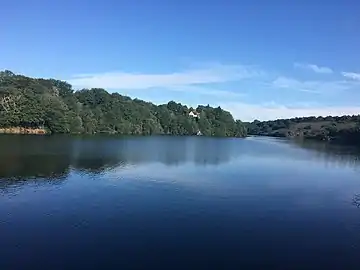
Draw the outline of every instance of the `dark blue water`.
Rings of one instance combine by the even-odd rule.
[[[61,137],[0,136],[0,269],[360,269],[360,210],[354,202],[355,195],[360,193],[360,158],[355,149],[336,147],[316,143],[298,144],[282,140],[263,138],[233,139],[221,139],[198,137],[152,137],[142,138],[90,137],[84,138]]]

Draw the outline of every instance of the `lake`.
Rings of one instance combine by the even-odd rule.
[[[360,209],[353,200],[360,191],[360,155],[356,149],[330,146],[318,143],[297,143],[281,139],[252,137],[247,139],[192,137],[125,137],[17,136],[2,135],[0,139],[0,269],[360,269]]]

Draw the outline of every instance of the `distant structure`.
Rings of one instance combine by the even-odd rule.
[[[194,111],[190,111],[189,116],[193,117],[194,118],[200,118],[200,114],[198,112]]]
[[[203,135],[199,129],[198,132],[195,134],[198,136],[202,136]]]

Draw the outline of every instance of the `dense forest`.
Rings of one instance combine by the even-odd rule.
[[[349,144],[360,144],[360,115],[354,115],[352,116],[343,116],[311,117],[306,117],[287,119],[281,119],[270,121],[260,121],[256,120],[250,123],[245,123],[246,126],[250,135],[274,136],[277,137],[294,137],[319,140],[330,141]]]
[[[199,106],[195,108],[190,108],[174,101],[161,105],[157,105],[137,99],[133,99],[116,93],[109,93],[103,89],[97,88],[75,91],[68,82],[52,79],[45,79],[31,78],[15,74],[10,71],[1,71],[0,76],[0,133],[32,133],[35,129],[37,133],[60,133],[93,134],[101,133],[129,135],[148,135],[157,134],[180,135],[190,135],[201,134],[207,136],[221,136],[242,137],[246,136],[247,129],[241,121],[235,120],[229,112],[224,110],[219,107],[215,108],[208,106]],[[192,112],[194,116],[188,115]]]

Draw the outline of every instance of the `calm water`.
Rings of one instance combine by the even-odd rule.
[[[141,138],[90,137],[84,138],[60,137],[0,136],[0,269],[231,269],[360,269],[360,209],[352,201],[360,191],[360,157],[354,149],[331,148],[323,144],[297,144],[282,140],[265,138],[223,139],[192,137],[153,137]]]

